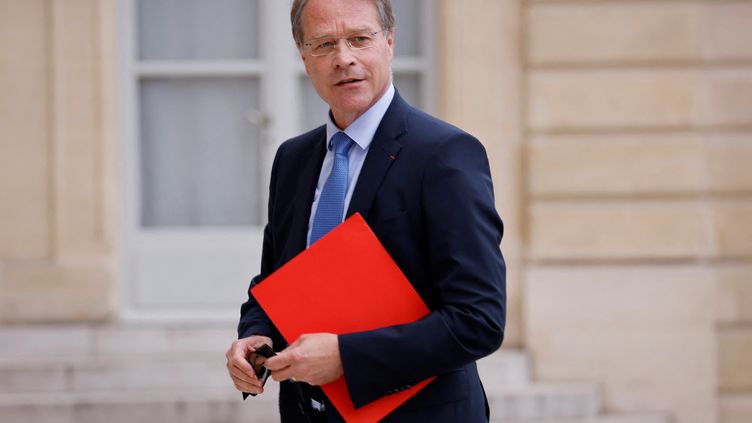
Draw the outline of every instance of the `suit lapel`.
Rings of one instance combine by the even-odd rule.
[[[407,112],[409,107],[395,91],[395,95],[375,134],[362,168],[348,208],[347,217],[358,211],[365,219],[372,205],[381,182],[394,161],[396,161],[402,146],[398,138],[407,131],[406,126]],[[287,261],[306,249],[308,227],[313,199],[325,153],[326,130],[322,129],[321,133],[317,135],[312,143],[310,157],[301,171],[298,179],[290,233],[290,241],[287,245],[283,262]]]
[[[398,139],[406,131],[407,105],[396,91],[394,97],[375,134],[366,157],[349,205],[347,217],[358,211],[365,219],[368,215],[378,190],[384,177],[394,161],[396,161],[402,146]]]
[[[296,197],[294,205],[293,218],[290,230],[290,240],[285,256],[285,262],[295,256],[306,248],[308,227],[312,204],[317,184],[322,163],[325,155],[326,132],[324,129],[321,134],[314,140],[309,160],[305,160],[305,165],[300,173],[296,189]]]

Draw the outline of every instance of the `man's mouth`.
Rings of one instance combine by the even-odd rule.
[[[335,85],[337,86],[342,86],[355,83],[362,81],[362,79],[350,78],[346,79],[344,79],[340,81]]]

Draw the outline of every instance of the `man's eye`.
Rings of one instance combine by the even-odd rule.
[[[371,39],[370,37],[363,35],[359,35],[361,36],[355,36],[350,38],[349,41],[352,45],[357,45],[355,46],[362,45],[366,45],[370,43]]]
[[[326,50],[330,49],[335,48],[336,44],[336,41],[332,40],[326,40],[318,43],[316,47],[317,50]]]

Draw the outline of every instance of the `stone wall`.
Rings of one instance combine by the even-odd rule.
[[[680,422],[711,422],[717,419],[716,393],[720,393],[721,420],[725,422],[747,421],[750,415],[752,379],[752,322],[744,306],[750,302],[752,279],[752,66],[752,3],[741,1],[607,1],[543,0],[525,2],[523,15],[525,80],[524,89],[526,231],[523,238],[526,251],[525,340],[534,357],[539,379],[587,379],[604,381],[606,404],[611,410],[671,410]]]
[[[112,7],[109,1],[89,0],[9,0],[0,3],[0,140],[0,189],[3,194],[0,218],[0,322],[55,322],[108,320],[116,314],[115,229],[115,177],[117,170],[114,158],[114,55]]]

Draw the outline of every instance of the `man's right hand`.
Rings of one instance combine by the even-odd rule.
[[[226,353],[228,371],[236,389],[240,391],[255,394],[259,394],[263,392],[263,381],[257,378],[254,366],[259,367],[267,360],[265,358],[253,352],[264,343],[273,348],[272,340],[265,336],[256,335],[234,341]]]

